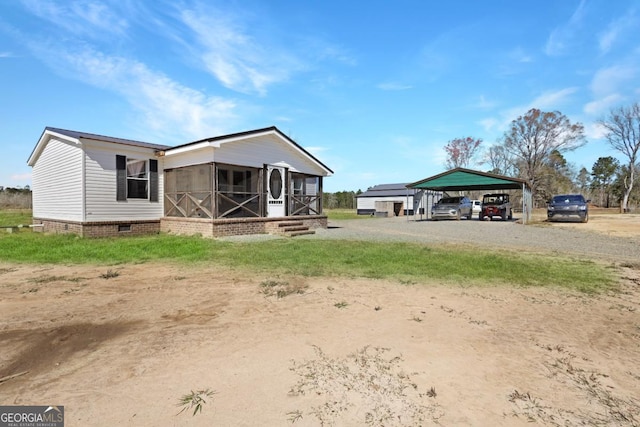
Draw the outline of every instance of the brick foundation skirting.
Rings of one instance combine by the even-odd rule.
[[[32,228],[35,232],[53,233],[68,233],[75,234],[85,237],[108,237],[156,234],[160,232],[182,235],[199,235],[210,238],[239,235],[256,234],[278,234],[279,223],[292,221],[299,222],[312,229],[329,227],[327,217],[323,215],[308,215],[291,217],[269,218],[210,219],[165,217],[159,220],[129,221],[108,221],[87,223],[39,218],[33,218],[33,224],[42,226]]]
[[[42,226],[34,227],[34,231],[48,233],[67,233],[76,234],[85,237],[109,237],[156,234],[160,232],[160,220],[115,221],[92,222],[88,223],[38,218],[33,218],[32,224]]]
[[[280,223],[293,221],[300,222],[312,229],[319,228],[328,228],[328,222],[327,217],[323,215],[305,215],[301,216],[274,218],[254,218],[218,219],[213,220],[209,219],[171,217],[165,217],[161,219],[160,226],[161,232],[186,235],[193,235],[198,234],[204,237],[219,237],[239,235],[276,233]]]

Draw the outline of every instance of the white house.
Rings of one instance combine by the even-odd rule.
[[[109,236],[127,234],[143,234],[161,231],[217,237],[227,235],[278,232],[292,235],[307,232],[308,228],[327,227],[327,218],[322,212],[322,180],[334,172],[275,127],[261,129],[204,139],[175,147],[47,127],[40,138],[27,163],[32,167],[33,221],[46,232],[71,232],[86,236]]]

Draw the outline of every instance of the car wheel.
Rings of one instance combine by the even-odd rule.
[[[484,218],[482,213],[479,213],[478,217],[479,221],[483,221]]]
[[[501,213],[501,217],[502,221],[505,221],[507,217],[506,210],[503,210]]]
[[[472,210],[470,210],[468,215],[467,218],[468,220],[472,220],[473,213]]]
[[[461,212],[459,209],[456,214],[456,220],[460,220],[461,218]]]
[[[588,213],[585,213],[585,216],[583,217],[581,222],[583,223],[587,223],[589,219],[589,217]]]
[[[511,210],[510,209],[508,219],[511,220],[513,219],[513,211]]]

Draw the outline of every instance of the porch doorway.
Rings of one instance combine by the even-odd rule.
[[[286,168],[272,165],[268,165],[267,168],[268,175],[267,182],[267,217],[282,217],[286,216],[285,189],[285,184]]]

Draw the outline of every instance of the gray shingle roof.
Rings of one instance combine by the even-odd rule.
[[[414,191],[407,188],[406,187],[407,184],[401,183],[399,184],[382,184],[374,186],[370,188],[366,191],[357,196],[358,198],[363,197],[381,197],[402,196],[413,195]]]
[[[154,149],[159,150],[165,150],[171,148],[170,146],[150,143],[139,141],[100,135],[57,128],[50,127],[46,127],[44,131],[49,131],[61,134],[69,137],[78,139],[81,138],[90,139],[108,142]]]

